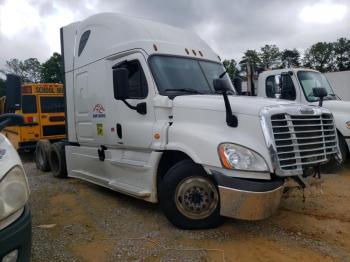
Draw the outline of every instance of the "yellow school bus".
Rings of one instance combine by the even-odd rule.
[[[7,76],[8,79],[6,87],[6,97],[0,99],[0,113],[14,113],[24,116],[24,125],[5,128],[2,132],[7,136],[17,150],[21,151],[34,150],[38,141],[43,140],[51,142],[65,138],[65,121],[63,84],[44,83],[28,84],[19,85],[17,79],[11,79],[11,76]]]

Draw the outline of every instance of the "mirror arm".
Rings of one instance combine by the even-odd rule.
[[[226,122],[228,126],[233,127],[237,127],[238,125],[238,121],[237,117],[232,114],[232,110],[230,105],[227,93],[227,91],[223,91],[222,93],[223,95],[226,111]]]
[[[127,107],[133,110],[137,110],[137,107],[133,106],[126,101],[126,99],[121,99],[121,101],[123,101]]]
[[[4,129],[8,124],[9,123],[11,122],[11,119],[7,119],[3,121],[0,123],[0,131]]]
[[[323,101],[324,97],[323,96],[319,98],[319,107],[322,107],[323,105]]]
[[[127,107],[138,112],[138,113],[143,115],[147,114],[147,112],[146,103],[144,102],[140,103],[136,106],[134,106],[127,102],[126,99],[121,99],[121,101],[123,101]]]

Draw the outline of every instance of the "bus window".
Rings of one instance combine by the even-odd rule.
[[[64,98],[62,97],[42,97],[40,98],[41,108],[41,113],[60,113],[64,112]]]
[[[32,95],[26,95],[22,96],[22,112],[25,113],[29,113],[27,114],[33,113],[37,113],[37,107],[36,100],[36,96]]]

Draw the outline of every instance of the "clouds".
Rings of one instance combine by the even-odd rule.
[[[175,1],[165,0],[149,0],[145,1],[137,0],[78,0],[74,1],[66,0],[0,0],[0,66],[4,65],[4,60],[16,57],[22,59],[36,57],[43,62],[55,51],[59,51],[59,27],[99,12],[117,12],[146,18],[190,29],[196,32],[206,41],[223,57],[239,59],[245,49],[258,49],[266,43],[275,44],[282,48],[298,48],[303,50],[317,41],[333,41],[342,36],[349,37],[350,11],[350,2],[345,0],[304,0],[284,1],[272,0],[268,1],[252,0],[243,1],[223,0],[212,1],[208,0],[179,0]],[[328,13],[324,10],[334,10]]]

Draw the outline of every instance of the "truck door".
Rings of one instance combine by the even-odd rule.
[[[129,148],[136,148],[145,149],[150,148],[153,138],[153,130],[155,118],[152,100],[154,96],[154,88],[149,69],[145,58],[142,54],[138,53],[123,58],[116,62],[113,67],[113,70],[120,68],[125,68],[128,72],[128,89],[129,97],[125,101],[121,100],[114,100],[117,104],[119,119],[116,125],[118,137],[123,145]],[[146,114],[141,114],[129,107],[135,107],[141,103],[145,103],[146,110]],[[114,86],[117,86],[116,80],[114,77],[113,82]]]

